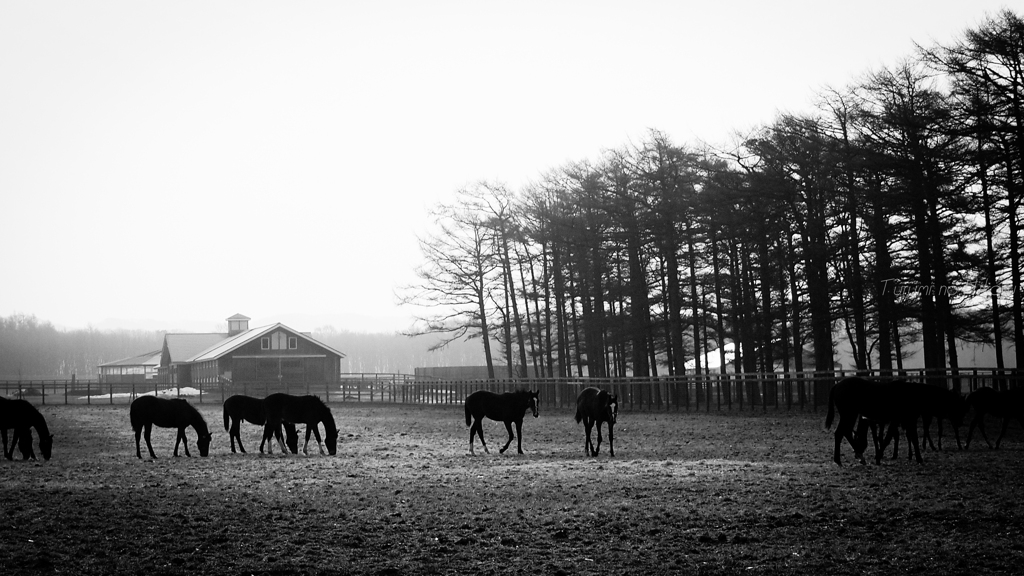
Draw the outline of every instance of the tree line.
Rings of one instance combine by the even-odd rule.
[[[921,347],[926,368],[958,368],[957,342],[987,343],[995,346],[997,367],[1024,366],[1020,244],[1020,206],[1024,182],[1024,21],[1014,11],[1002,10],[947,45],[921,47],[894,66],[867,72],[843,88],[822,88],[811,112],[783,115],[724,146],[676,144],[660,130],[594,159],[567,163],[514,191],[502,183],[480,182],[457,191],[454,200],[431,210],[437,228],[419,239],[424,258],[415,283],[400,289],[400,301],[420,309],[412,334],[442,334],[439,345],[478,338],[488,365],[505,364],[546,376],[646,376],[708,371],[704,356],[712,353],[723,371],[833,370],[837,339],[848,345],[858,369],[899,370],[911,344]],[[1003,343],[1013,344],[1014,358],[1003,358]],[[736,344],[736,356],[727,363],[726,344]]]

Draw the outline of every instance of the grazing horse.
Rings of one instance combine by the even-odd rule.
[[[912,448],[911,457],[916,456],[918,463],[922,463],[915,424],[921,412],[920,402],[916,397],[913,384],[900,380],[883,383],[869,381],[862,378],[852,377],[841,380],[830,390],[828,411],[825,423],[826,430],[830,428],[837,410],[839,414],[839,423],[835,432],[834,461],[841,466],[840,449],[842,439],[846,438],[854,449],[856,457],[861,463],[865,463],[863,453],[866,448],[867,426],[875,424],[880,425],[884,431],[886,424],[890,424],[889,431],[882,443],[876,446],[875,461],[880,464],[882,453],[888,442],[898,434],[898,427],[903,426]],[[859,427],[854,435],[855,423]]]
[[[614,458],[613,437],[613,428],[617,418],[617,396],[594,387],[588,387],[581,391],[577,399],[577,408],[574,420],[578,423],[583,422],[585,429],[585,451],[587,455],[597,456],[602,442],[601,424],[607,421],[609,454]],[[597,443],[596,447],[592,444],[591,436],[592,428],[596,424],[597,430]]]
[[[991,449],[992,445],[985,432],[983,421],[985,414],[990,413],[1003,419],[1001,431],[994,447],[998,448],[1005,433],[1011,419],[1017,419],[1024,428],[1024,389],[1018,388],[1001,391],[988,387],[981,387],[968,395],[967,404],[974,409],[974,417],[970,425],[966,445],[969,448],[973,432],[976,426],[980,429],[982,436]]]
[[[470,428],[470,454],[474,453],[474,434],[478,434],[485,451],[489,453],[483,436],[482,423],[484,417],[503,422],[508,433],[508,440],[504,446],[499,452],[504,453],[514,438],[518,437],[518,453],[523,455],[521,429],[526,410],[532,410],[533,416],[538,418],[539,391],[528,391],[522,390],[500,394],[481,390],[472,393],[465,399],[465,413],[466,423]],[[513,422],[516,427],[516,435],[512,431]]]
[[[178,429],[173,454],[177,458],[179,444],[184,443],[185,456],[190,456],[185,429],[191,425],[197,433],[197,445],[202,457],[208,456],[212,436],[203,417],[194,406],[183,399],[164,399],[146,395],[141,396],[132,402],[130,408],[130,422],[135,435],[137,453],[137,457],[141,459],[140,440],[144,429],[144,436],[151,458],[156,458],[151,443],[151,431],[153,426]]]
[[[962,449],[959,433],[959,428],[962,424],[969,407],[964,396],[952,390],[946,388],[923,384],[920,384],[918,389],[922,404],[922,420],[923,436],[922,447],[930,446],[933,451],[936,447],[932,442],[929,431],[932,418],[936,419],[938,426],[938,449],[942,450],[942,422],[945,418],[951,422],[958,448]]]
[[[237,437],[239,451],[245,453],[240,434],[240,425],[243,420],[255,425],[264,426],[266,422],[266,418],[263,399],[242,395],[233,395],[226,400],[223,405],[224,425],[230,436],[232,453],[235,453],[235,441]],[[297,454],[297,434],[294,424],[285,421],[286,443],[293,454]],[[263,454],[266,440],[261,442],[259,450]]]
[[[268,396],[263,400],[266,419],[263,438],[263,442],[269,442],[275,436],[283,453],[285,449],[282,443],[281,425],[285,423],[306,425],[306,438],[302,454],[308,454],[308,445],[311,433],[315,436],[319,446],[320,453],[324,455],[324,445],[326,444],[328,454],[332,456],[336,454],[338,431],[332,414],[328,406],[316,395],[296,396],[283,393],[276,393]],[[318,425],[323,422],[326,437],[321,441]],[[269,444],[267,449],[272,452]]]
[[[35,459],[35,454],[32,448],[32,437],[31,428],[35,428],[39,436],[39,450],[45,461],[51,457],[53,437],[49,432],[45,419],[35,406],[23,399],[14,399],[0,398],[0,435],[3,441],[4,449],[4,458],[12,460],[15,443],[19,447],[23,460]],[[14,428],[9,452],[7,448],[7,429]]]

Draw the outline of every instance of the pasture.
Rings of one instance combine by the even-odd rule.
[[[924,452],[924,465],[907,462],[904,442],[899,460],[859,466],[844,442],[842,468],[832,462],[833,433],[823,430],[824,412],[620,413],[615,430],[615,456],[585,457],[583,428],[568,410],[542,410],[537,420],[528,414],[523,426],[523,455],[496,453],[506,437],[502,424],[488,420],[482,427],[492,453],[469,456],[469,432],[461,406],[330,404],[339,432],[337,456],[301,455],[259,455],[260,427],[244,423],[241,434],[251,452],[232,454],[219,405],[198,405],[213,434],[209,458],[172,458],[175,430],[155,428],[151,437],[158,460],[137,459],[126,405],[41,407],[54,436],[53,458],[45,462],[0,461],[0,573],[7,574],[725,574],[1005,574],[1024,564],[1024,435],[1015,421],[999,450],[991,450],[976,436],[969,451],[957,451],[948,426],[941,453]],[[999,430],[994,418],[987,425],[991,439]]]

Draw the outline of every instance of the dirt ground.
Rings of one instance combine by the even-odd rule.
[[[46,406],[41,409],[56,437],[50,462],[0,462],[0,574],[673,574],[1006,574],[1024,565],[1024,509],[1021,505],[1024,435],[1016,422],[1000,450],[991,450],[976,437],[969,451],[957,451],[947,428],[946,451],[925,453],[923,466],[899,460],[861,466],[844,443],[844,468],[831,462],[832,435],[824,430],[822,413],[620,413],[614,456],[584,457],[582,428],[568,411],[545,411],[524,423],[524,455],[496,454],[506,435],[501,423],[485,423],[491,454],[468,455],[468,430],[460,407],[331,404],[341,434],[336,457],[289,455],[259,455],[259,427],[242,427],[248,454],[231,454],[218,405],[199,407],[215,434],[209,458],[197,457],[194,431],[188,429],[193,458],[172,458],[173,430],[153,430],[157,460],[137,460],[126,406]],[[998,422],[987,425],[993,441]]]

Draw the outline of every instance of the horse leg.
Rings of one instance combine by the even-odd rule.
[[[930,415],[922,415],[923,440],[921,443],[922,449],[927,449],[929,446],[934,452],[936,449],[934,444],[932,441],[930,434],[930,428],[932,416]],[[940,432],[939,444],[941,450],[941,417],[937,419]]]
[[[1005,416],[1003,419],[1001,430],[996,442],[995,447],[997,449],[999,448],[1001,441],[1005,434],[1008,428],[1008,425],[1011,419],[1009,416]]]
[[[600,448],[603,438],[602,439],[601,427],[602,423],[600,420],[596,420],[595,422],[597,430],[597,444],[594,450],[594,456],[596,457],[599,453]]]
[[[508,435],[508,439],[504,447],[499,450],[499,453],[503,454],[507,449],[515,437],[512,430],[512,421],[506,421],[504,422]]]
[[[904,426],[908,442],[908,462],[911,458],[911,453],[919,465],[923,463],[920,452],[920,447],[917,434],[917,426],[916,417],[912,421],[906,422]]]
[[[268,454],[273,454],[273,429],[272,425],[267,421],[264,426],[264,430],[263,437],[260,448],[261,453],[263,453],[263,448],[266,444]]]
[[[8,452],[7,444],[7,440],[6,429],[3,430],[4,450],[4,455],[5,459],[9,460],[13,460],[13,455],[15,448],[19,442],[19,432],[17,428],[15,428],[12,433],[10,447]]]
[[[521,430],[522,424],[522,420],[518,420],[515,422],[516,428],[517,444],[517,448],[518,454],[523,454],[522,445],[522,435]]]
[[[837,464],[841,465],[840,456],[840,451],[841,437],[845,437],[849,442],[855,453],[855,457],[862,465],[866,465],[864,454],[867,448],[867,435],[869,427],[872,433],[873,442],[877,450],[878,446],[877,435],[877,427],[875,423],[862,419],[852,421],[848,418],[844,421],[841,415],[839,425],[837,426],[835,451],[834,458]],[[856,433],[854,430],[854,423],[858,423]]]
[[[325,451],[323,446],[321,437],[319,433],[318,426],[314,424],[312,427],[307,426],[307,445],[310,431],[311,429],[314,437],[318,443],[319,451],[321,456],[326,455],[326,451]]]
[[[246,453],[241,438],[240,432],[241,418],[235,420],[231,428],[230,434],[231,438],[231,445],[232,453],[235,453],[235,439],[237,438],[238,443],[238,447],[241,453]]]
[[[152,423],[147,423],[149,424],[145,424],[144,431],[144,438],[146,442],[148,450],[150,454],[151,458],[156,459],[156,456],[151,444],[151,439]]]
[[[592,448],[591,433],[592,433],[593,421],[590,417],[584,417],[583,422],[585,429],[585,454],[589,456],[595,455]]]
[[[482,417],[478,419],[475,419],[470,431],[470,444],[471,454],[474,454],[473,447],[473,436],[475,432],[479,436],[482,445],[485,451],[485,453],[489,453],[489,450],[486,445],[484,438],[482,427],[482,422],[483,418]]]
[[[0,428],[0,437],[2,437],[4,458],[8,460],[12,460],[12,456],[8,454],[8,449],[7,451],[8,443],[8,438],[6,428]],[[10,452],[13,453],[13,450]],[[13,447],[13,441],[12,444]]]
[[[279,420],[273,431],[274,436],[278,443],[280,449],[282,453],[287,455],[288,452],[285,445],[282,428],[282,424]]]
[[[609,453],[609,457],[614,457],[613,438],[613,423],[609,421],[607,424],[608,431]]]
[[[175,443],[174,452],[174,456],[178,457],[178,453],[179,443],[184,443],[184,449],[186,457],[191,457],[188,448],[188,444],[187,437],[185,433],[185,428],[179,428],[178,431]]]
[[[876,449],[875,459],[876,461],[876,465],[880,465],[885,448],[891,440],[895,437],[895,441],[898,442],[898,427],[890,424],[888,432],[884,436],[881,446],[881,449]],[[894,449],[894,458],[896,457]],[[883,431],[886,429],[882,426]]]
[[[30,428],[25,428],[23,429],[15,429],[12,441],[11,451],[13,456],[14,444],[16,443],[22,454],[22,460],[30,460],[35,461],[36,459],[32,444],[32,434]]]

